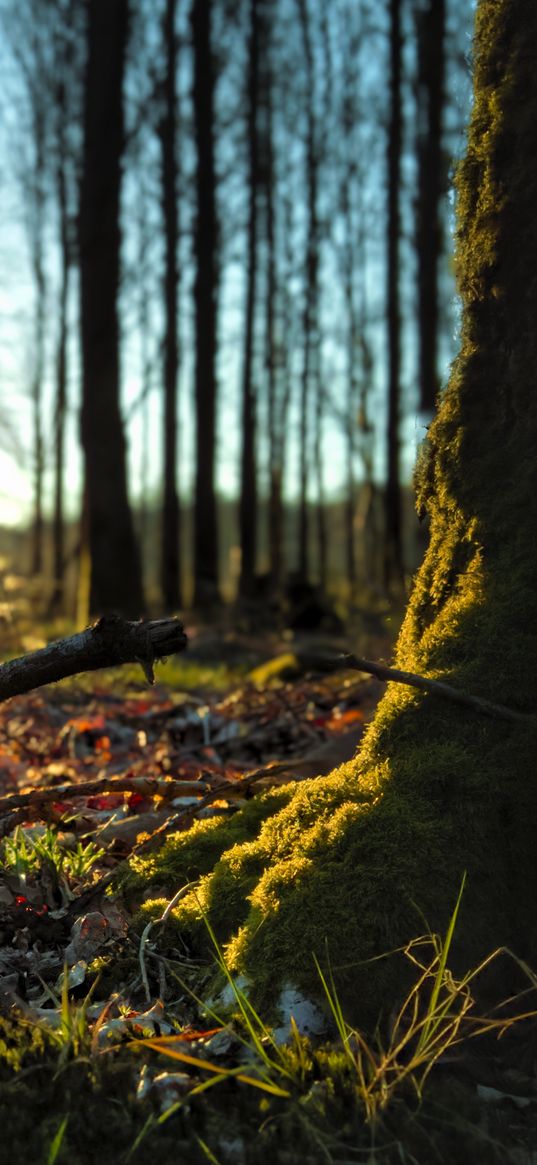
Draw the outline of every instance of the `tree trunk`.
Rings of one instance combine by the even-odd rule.
[[[258,115],[259,95],[259,9],[258,0],[251,0],[247,107],[248,111],[249,201],[245,326],[242,387],[241,450],[241,475],[239,509],[239,525],[241,556],[241,566],[239,582],[239,595],[246,597],[252,594],[255,570],[257,525],[256,421],[256,393],[253,378],[254,348],[254,326],[256,301],[258,217],[259,159]]]
[[[300,405],[301,409],[299,436],[299,472],[300,490],[299,513],[299,555],[298,568],[300,576],[305,580],[309,578],[309,523],[308,500],[309,468],[309,417],[312,379],[317,385],[319,371],[318,366],[319,353],[318,316],[319,233],[318,210],[318,149],[314,97],[315,74],[309,12],[307,0],[297,0],[305,60],[307,92],[306,163],[307,209],[307,230],[303,330],[303,343],[304,347]],[[318,471],[318,447],[314,452]]]
[[[45,265],[44,234],[46,146],[44,111],[34,95],[32,102],[32,121],[35,155],[35,170],[31,192],[30,218],[31,258],[35,290],[35,321],[33,371],[31,391],[33,428],[33,510],[31,564],[32,575],[40,575],[43,570],[43,481],[45,465],[43,426],[43,385],[45,354],[45,332],[47,283]]]
[[[282,379],[276,356],[276,303],[278,291],[275,208],[275,180],[273,97],[273,81],[272,64],[270,59],[267,66],[265,101],[266,105],[266,130],[264,148],[263,182],[266,219],[266,237],[267,277],[265,316],[265,363],[267,378],[267,411],[270,467],[268,519],[268,534],[271,589],[277,596],[281,591],[283,572],[283,475],[284,433],[286,421],[285,394],[282,401],[278,392]],[[266,50],[270,54],[270,44]]]
[[[89,13],[84,136],[84,154],[80,214],[82,372],[83,392],[81,428],[87,494],[89,550],[91,561],[90,610],[94,612],[139,615],[144,609],[141,568],[127,492],[126,452],[119,397],[119,326],[117,305],[120,262],[120,198],[121,160],[124,138],[122,91],[128,24],[128,0],[116,0],[112,5],[90,0]]]
[[[417,84],[417,112],[418,130],[417,143],[418,177],[417,226],[419,360],[420,403],[422,410],[430,416],[434,413],[439,385],[438,378],[438,345],[439,311],[438,269],[442,250],[441,199],[443,191],[444,169],[442,146],[442,117],[444,98],[446,0],[428,0],[427,7],[417,12],[418,75]]]
[[[211,44],[212,0],[193,0],[191,14],[194,56],[194,77],[193,92],[195,135],[197,155],[196,184],[197,208],[194,245],[196,270],[194,292],[195,314],[195,352],[196,468],[194,514],[194,604],[199,607],[208,607],[218,600],[218,538],[215,484],[215,461],[217,382],[216,377],[218,270],[218,235],[216,205],[216,183],[214,137],[214,107],[215,65]]]
[[[267,378],[267,409],[269,452],[269,477],[268,534],[271,589],[274,596],[281,596],[285,566],[283,488],[291,382],[289,370],[289,351],[292,345],[287,278],[291,271],[292,262],[278,256],[278,239],[292,232],[288,222],[290,194],[281,202],[277,203],[278,181],[274,117],[274,80],[273,47],[270,21],[266,20],[263,26],[264,44],[266,61],[263,82],[265,113],[263,147],[262,181],[265,207],[266,239],[265,363]],[[277,222],[276,205],[282,208],[281,218]]]
[[[67,358],[69,278],[71,258],[70,251],[66,156],[67,151],[66,134],[66,82],[60,77],[57,88],[56,100],[57,106],[57,147],[58,153],[56,173],[60,239],[60,277],[58,323],[58,338],[56,360],[56,394],[54,424],[54,504],[52,530],[53,554],[53,589],[50,601],[50,612],[63,611],[65,602],[64,585],[65,561],[64,528],[64,495],[65,427],[67,412]]]
[[[165,267],[164,290],[165,317],[164,360],[164,488],[161,535],[161,587],[165,610],[175,611],[181,605],[180,564],[180,511],[177,484],[177,385],[179,366],[178,321],[178,244],[179,238],[177,176],[177,61],[176,0],[167,0],[163,21],[164,40],[166,55],[166,73],[164,85],[165,110],[160,127],[160,136],[162,155],[162,204],[165,232]]]
[[[537,410],[534,370],[537,363],[536,307],[537,75],[530,46],[537,40],[537,8],[531,0],[483,0],[478,4],[475,49],[475,96],[466,157],[458,173],[458,276],[462,307],[461,349],[429,436],[419,492],[431,519],[431,543],[417,577],[396,650],[397,668],[446,681],[453,688],[530,715],[508,723],[399,684],[390,684],[358,756],[326,778],[272,794],[263,805],[243,809],[222,830],[222,853],[215,872],[195,887],[232,967],[249,975],[258,997],[274,1001],[285,982],[322,996],[310,952],[332,971],[342,1006],[352,1022],[376,1024],[381,1006],[393,1008],[406,979],[401,955],[367,964],[368,959],[399,947],[427,929],[445,935],[465,870],[468,876],[451,954],[454,972],[465,971],[503,943],[534,966],[537,955],[536,895],[537,883],[535,750],[537,693],[537,567],[535,542]],[[186,835],[179,844],[178,862],[189,874],[210,871],[218,857],[214,828],[204,827],[192,841]],[[176,916],[200,945],[207,943],[207,922],[199,923],[199,901],[185,898]],[[503,965],[502,998],[511,987]]]
[[[387,458],[387,468],[385,492],[385,584],[387,588],[401,581],[403,572],[402,551],[400,468],[401,347],[400,330],[400,239],[401,235],[400,202],[402,136],[402,104],[401,85],[402,55],[401,0],[390,0],[390,118],[387,159],[388,179],[387,266],[388,388]]]

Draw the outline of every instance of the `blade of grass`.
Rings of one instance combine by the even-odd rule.
[[[291,1093],[270,1082],[257,1079],[244,1073],[239,1069],[225,1068],[203,1059],[177,1050],[170,1045],[174,1037],[158,1037],[154,1039],[135,1041],[135,1043],[158,1052],[181,1062],[210,1072],[216,1075],[236,1078],[241,1082],[269,1093],[287,1099]],[[179,1042],[181,1037],[175,1039]]]
[[[196,1140],[202,1151],[204,1153],[211,1165],[220,1165],[218,1159],[203,1139],[198,1135],[196,1135]]]
[[[251,1040],[258,1055],[268,1068],[275,1070],[290,1078],[291,1074],[284,1066],[280,1052],[271,1032],[266,1026],[246,995],[235,981],[230,971],[209,919],[201,904],[197,898],[199,909],[215,950],[217,962],[229,985],[241,1014]],[[263,1043],[263,1038],[269,1043],[276,1056],[275,1061],[269,1056]]]
[[[46,1161],[46,1165],[55,1165],[63,1142],[69,1119],[67,1114],[61,1121],[50,1145]]]
[[[447,933],[441,948],[440,957],[427,1014],[427,1020],[422,1029],[418,1042],[417,1051],[422,1051],[436,1027],[435,1012],[441,988],[445,978],[447,960],[453,937],[466,881],[466,871],[464,871],[458,896],[448,927]]]

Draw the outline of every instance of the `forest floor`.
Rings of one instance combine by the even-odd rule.
[[[244,777],[252,777],[249,795],[276,784],[322,776],[353,755],[384,687],[377,681],[355,673],[323,674],[323,652],[353,645],[313,634],[283,638],[194,629],[188,654],[164,665],[151,689],[135,669],[125,669],[48,687],[0,706],[0,1162],[87,1165],[100,1159],[113,1163],[174,1162],[320,1162],[511,1163],[525,1165],[537,1162],[537,1052],[535,1019],[467,1041],[460,1030],[423,1065],[406,1035],[387,1068],[385,1036],[365,1038],[328,1011],[326,1031],[314,1034],[298,1013],[283,1044],[237,991],[225,1007],[204,1008],[191,992],[209,971],[193,965],[186,949],[165,960],[136,922],[137,902],[119,889],[119,875],[133,853],[151,853],[170,829],[187,829],[197,816],[234,814],[244,799]],[[380,625],[367,646],[373,659],[390,656],[390,641]],[[14,810],[7,797],[22,795]]]

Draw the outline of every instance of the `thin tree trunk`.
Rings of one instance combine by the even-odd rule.
[[[345,554],[347,579],[351,601],[355,595],[357,578],[355,543],[355,523],[356,489],[354,469],[356,438],[355,430],[357,405],[357,378],[356,374],[357,342],[356,312],[354,299],[353,272],[349,262],[345,270],[345,296],[348,320],[347,361],[347,398],[346,405],[347,423],[345,448],[346,472],[345,522]],[[350,209],[347,205],[347,236],[349,257],[354,254],[349,236],[352,228]]]
[[[418,168],[417,237],[419,333],[419,366],[420,400],[422,410],[432,416],[435,408],[439,385],[438,370],[439,293],[438,284],[439,261],[442,251],[442,231],[440,215],[440,204],[443,190],[444,170],[442,147],[442,117],[444,98],[446,0],[429,0],[425,10],[420,9],[417,16],[418,74],[418,135],[417,146]]]
[[[43,497],[44,449],[42,414],[42,404],[44,349],[44,331],[46,284],[42,257],[34,256],[34,275],[36,291],[36,312],[35,357],[32,391],[34,475],[33,504],[32,551],[31,570],[34,575],[40,575],[43,569]]]
[[[118,291],[120,263],[120,200],[121,158],[124,141],[122,94],[128,23],[128,0],[117,0],[112,4],[90,0],[89,10],[84,153],[80,214],[81,308],[83,398],[81,418],[81,432],[84,454],[88,515],[88,531],[91,566],[90,610],[96,612],[139,615],[144,608],[140,559],[127,492],[126,451],[120,406]]]
[[[275,316],[278,279],[276,253],[274,133],[273,120],[273,81],[272,70],[270,62],[267,69],[265,98],[266,112],[266,129],[263,174],[266,221],[267,261],[267,278],[265,324],[265,364],[267,376],[268,429],[269,433],[269,498],[268,529],[271,587],[274,594],[278,595],[281,591],[284,562],[283,557],[283,463],[286,415],[285,400],[279,400],[278,387],[281,380],[276,360],[276,323]]]
[[[178,242],[179,236],[177,178],[177,67],[176,0],[166,0],[163,27],[166,51],[165,110],[160,130],[162,154],[162,203],[165,231],[165,269],[164,292],[165,307],[164,430],[164,488],[161,537],[161,587],[165,609],[172,612],[181,604],[180,567],[180,510],[177,483],[177,401],[179,361],[178,322]]]
[[[259,96],[259,21],[258,0],[250,0],[250,22],[248,88],[249,209],[244,353],[243,359],[241,437],[241,480],[239,506],[239,525],[241,556],[241,566],[239,582],[239,593],[243,598],[252,594],[256,556],[257,510],[256,437],[256,398],[253,380],[254,346],[254,326],[256,302],[258,214],[259,160],[258,114]]]
[[[324,481],[323,447],[324,409],[322,394],[320,390],[320,369],[317,369],[315,379],[317,384],[315,426],[314,454],[313,458],[314,462],[317,488],[316,513],[318,564],[319,582],[322,589],[326,591],[327,583],[328,559],[328,538],[326,504]]]
[[[57,115],[58,123],[57,144],[58,154],[56,179],[59,217],[60,243],[59,328],[56,361],[56,393],[54,427],[54,504],[52,530],[53,552],[53,589],[50,602],[51,612],[63,609],[65,601],[64,586],[65,561],[64,522],[64,488],[65,428],[67,409],[67,369],[68,309],[70,265],[70,250],[66,163],[67,144],[65,139],[66,117],[66,89],[64,80],[60,79],[57,88]]]
[[[309,14],[307,0],[297,0],[304,50],[308,96],[306,142],[307,226],[306,279],[303,321],[303,338],[304,348],[301,391],[301,411],[299,437],[300,447],[300,466],[299,470],[300,490],[299,513],[299,572],[303,579],[309,578],[309,521],[308,506],[309,460],[309,417],[312,377],[319,374],[316,362],[318,358],[318,214],[317,203],[318,167],[315,114],[313,102],[315,78]]]
[[[315,419],[314,461],[317,492],[316,515],[319,581],[323,590],[327,589],[328,575],[328,534],[327,509],[324,474],[323,442],[325,407],[323,385],[322,352],[319,325],[319,277],[320,245],[318,216],[316,211],[317,227],[317,274],[315,292],[315,310],[317,334],[314,355]],[[333,160],[331,151],[333,140],[331,110],[334,88],[334,65],[330,32],[329,9],[321,4],[320,26],[324,65],[323,102],[324,112],[323,121],[317,124],[312,88],[312,99],[310,109],[313,141],[320,139],[311,157],[317,172],[321,156],[329,169]],[[319,186],[319,176],[316,172],[315,186]]]
[[[401,233],[400,202],[402,133],[401,88],[402,56],[401,0],[390,0],[390,118],[387,157],[388,181],[387,264],[388,389],[387,458],[387,473],[385,493],[385,585],[389,587],[401,580],[403,571],[402,554],[402,514],[400,480],[400,421],[401,393],[400,374],[401,370],[400,309],[400,239]]]
[[[45,129],[43,113],[39,107],[33,107],[33,125],[35,152],[35,169],[30,226],[32,245],[31,258],[35,290],[35,325],[33,371],[31,392],[33,431],[33,512],[31,570],[34,575],[41,575],[43,568],[43,500],[44,450],[42,407],[45,343],[46,298],[47,290],[44,253],[43,224],[45,196],[44,188],[45,170]]]
[[[151,461],[150,452],[150,398],[152,365],[149,350],[148,334],[149,326],[149,311],[147,289],[143,288],[139,309],[139,315],[141,338],[141,363],[142,405],[142,429],[140,459],[140,492],[139,515],[139,538],[143,561],[147,561],[147,555],[152,553],[151,540],[149,536],[151,517],[149,497],[149,474]]]
[[[191,14],[194,54],[194,77],[193,94],[195,135],[197,155],[196,184],[197,208],[194,245],[196,270],[194,290],[195,318],[195,363],[196,462],[194,517],[194,604],[200,607],[209,606],[218,600],[218,536],[215,485],[215,458],[217,383],[216,376],[218,268],[218,233],[216,207],[216,183],[214,141],[214,107],[215,67],[211,44],[212,0],[193,0]]]

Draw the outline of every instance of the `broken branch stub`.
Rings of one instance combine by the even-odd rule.
[[[187,644],[187,638],[180,620],[172,618],[146,621],[129,621],[117,616],[107,616],[83,631],[55,642],[42,649],[17,658],[0,665],[0,702],[38,687],[84,672],[131,663],[140,663],[150,684],[154,682],[153,665],[155,661],[184,650]]]

